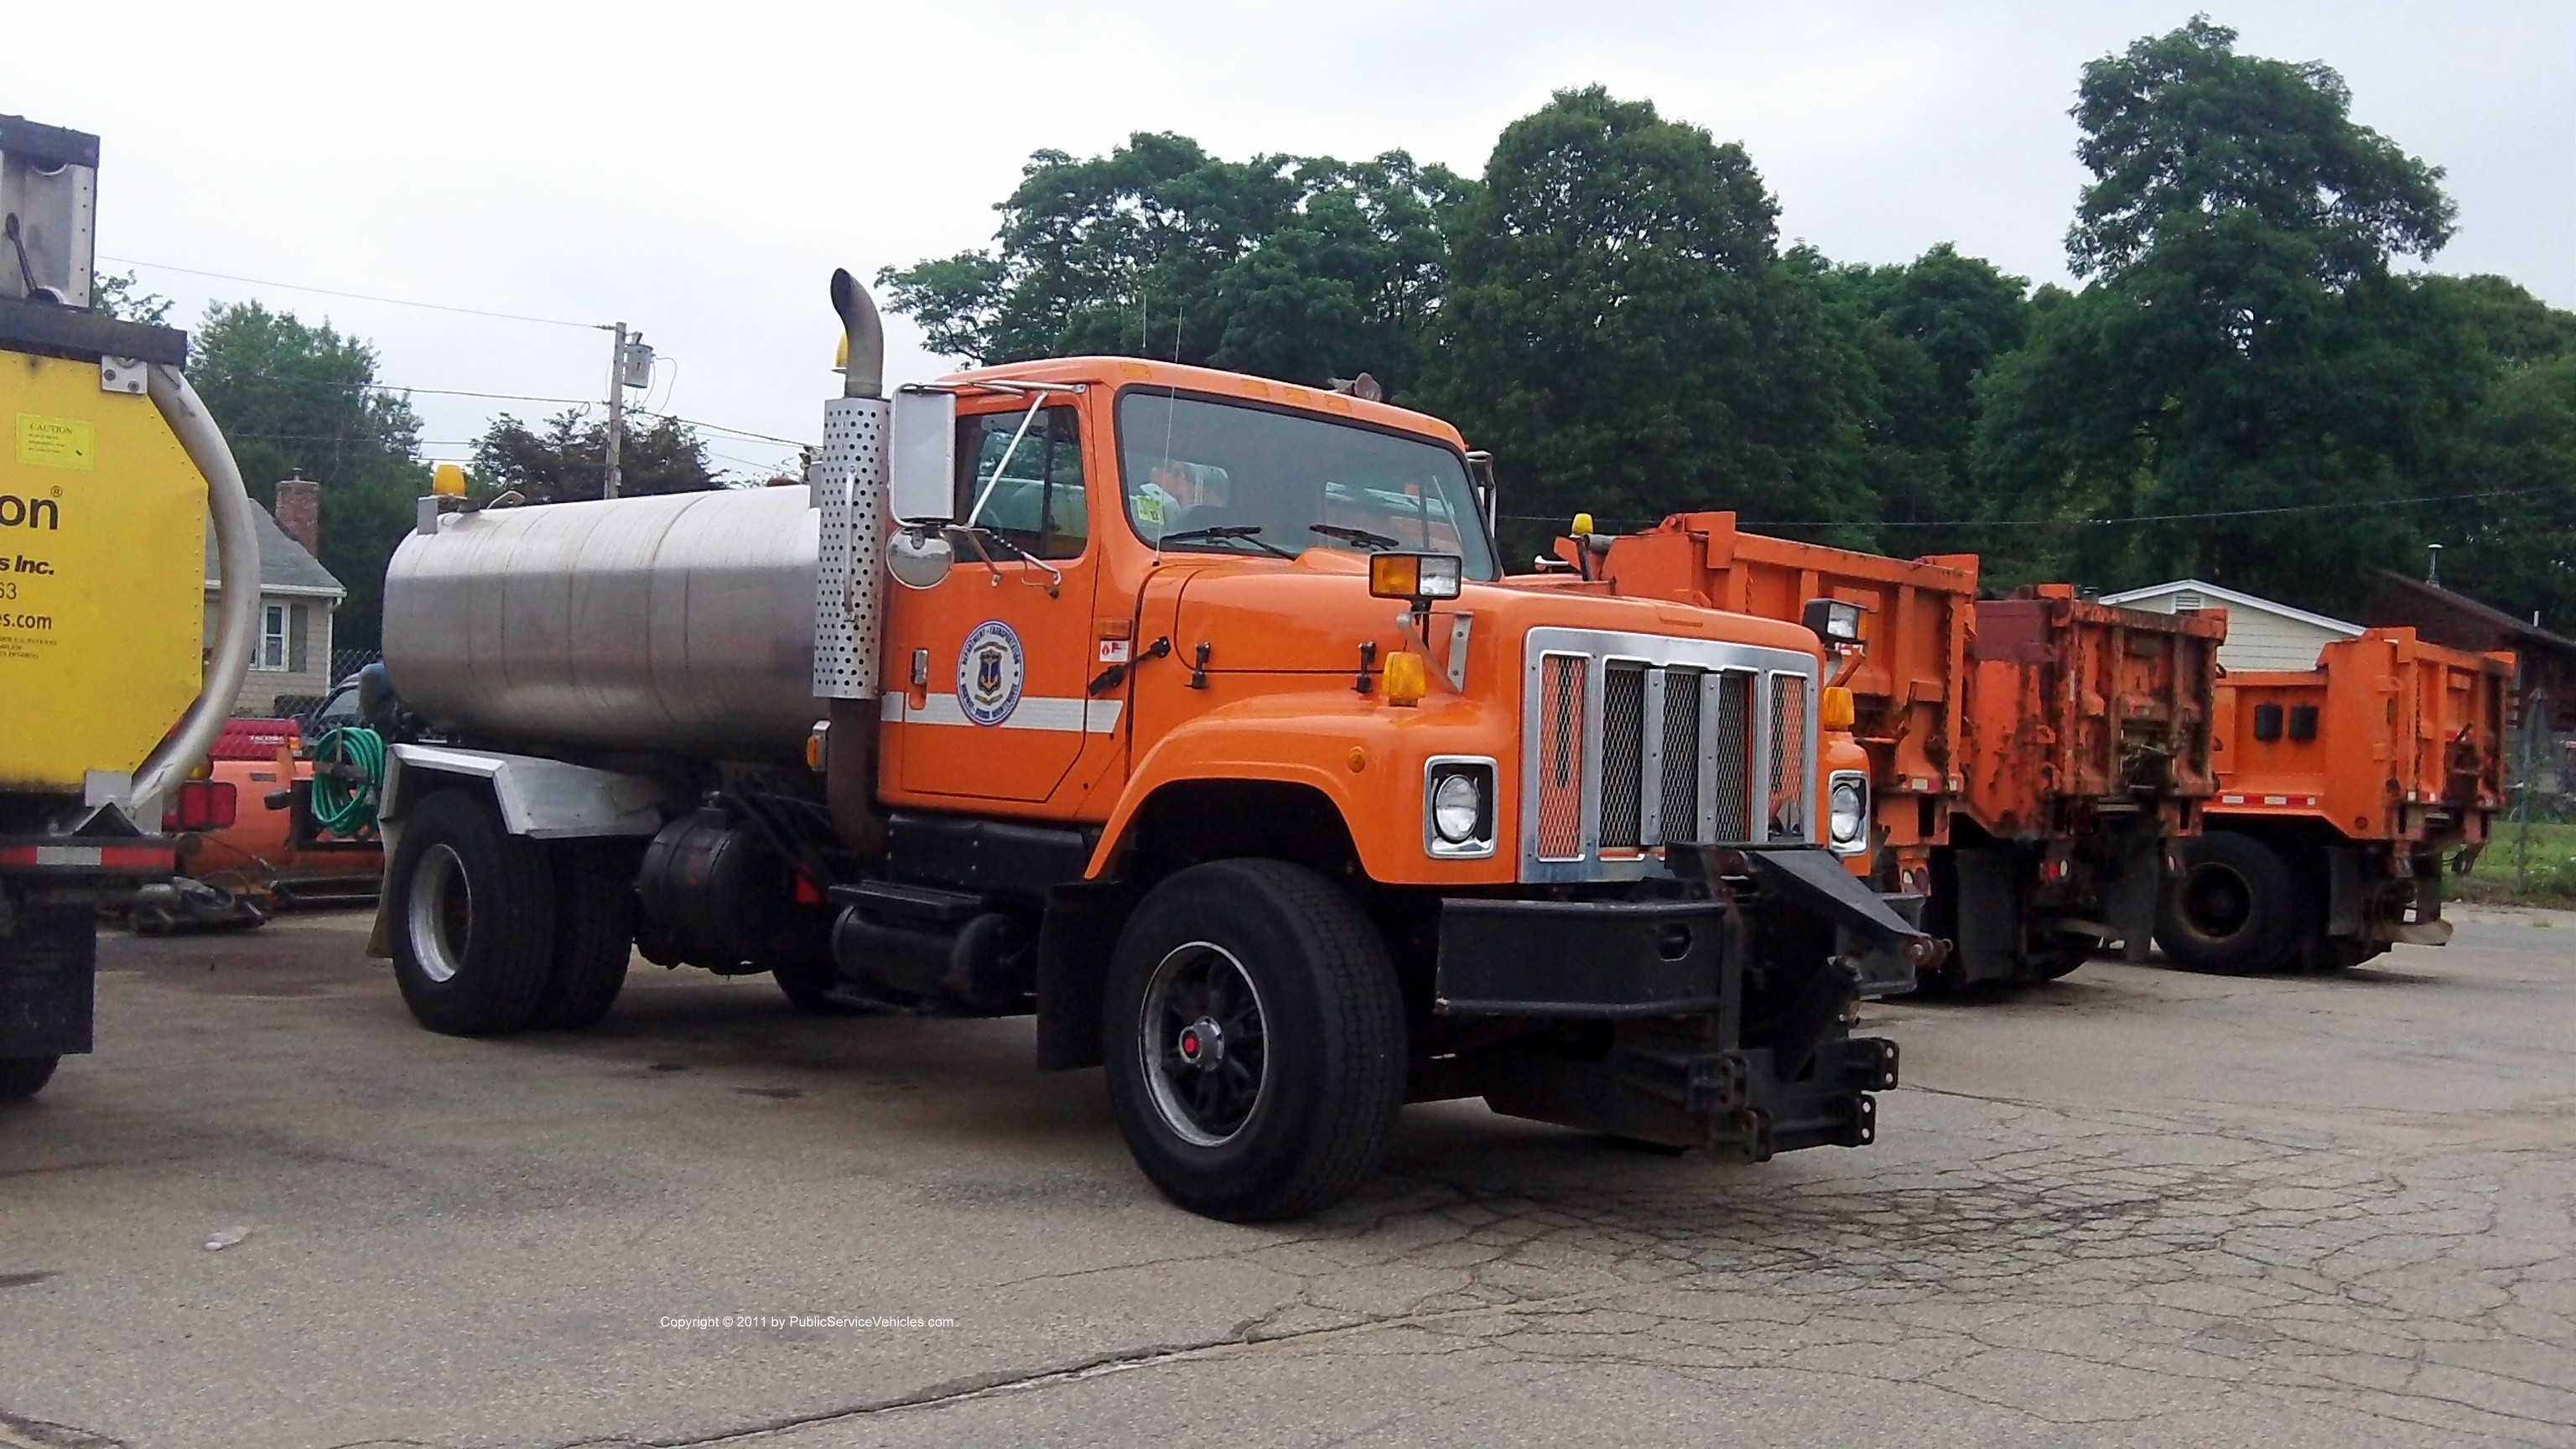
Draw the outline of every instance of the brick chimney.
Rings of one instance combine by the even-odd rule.
[[[318,559],[319,551],[319,512],[320,490],[318,482],[301,478],[299,474],[277,484],[274,517],[282,531]]]

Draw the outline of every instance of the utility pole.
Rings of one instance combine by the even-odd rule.
[[[605,477],[602,498],[613,499],[619,496],[620,480],[620,459],[623,437],[623,402],[624,380],[627,369],[627,327],[622,321],[614,325],[615,340],[609,384],[608,411],[605,447]]]

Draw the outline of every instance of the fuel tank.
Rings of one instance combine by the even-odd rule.
[[[810,693],[818,516],[803,487],[775,487],[501,508],[442,516],[436,533],[406,537],[387,568],[383,633],[386,671],[405,704],[443,730],[477,742],[645,751],[737,760],[796,759],[823,708]]]

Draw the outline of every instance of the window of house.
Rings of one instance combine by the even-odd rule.
[[[280,604],[268,604],[263,607],[261,630],[253,661],[253,668],[265,671],[286,671],[289,666],[289,612],[287,606]]]
[[[1011,444],[1027,412],[1025,403],[1005,411],[960,417],[956,518],[977,517],[979,523],[1041,559],[1080,556],[1087,540],[1086,498],[1076,412],[1071,406],[1041,407],[1014,449]],[[981,514],[973,513],[978,498],[984,498]]]

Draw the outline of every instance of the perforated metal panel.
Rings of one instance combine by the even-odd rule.
[[[823,442],[814,459],[809,487],[820,516],[820,544],[815,577],[813,691],[819,698],[863,700],[877,697],[883,587],[875,556],[885,535],[886,449],[890,404],[884,399],[838,398],[826,401]]]
[[[1807,840],[1812,781],[1807,769],[1806,725],[1807,705],[1807,681],[1803,676],[1778,674],[1772,675],[1769,840]]]

